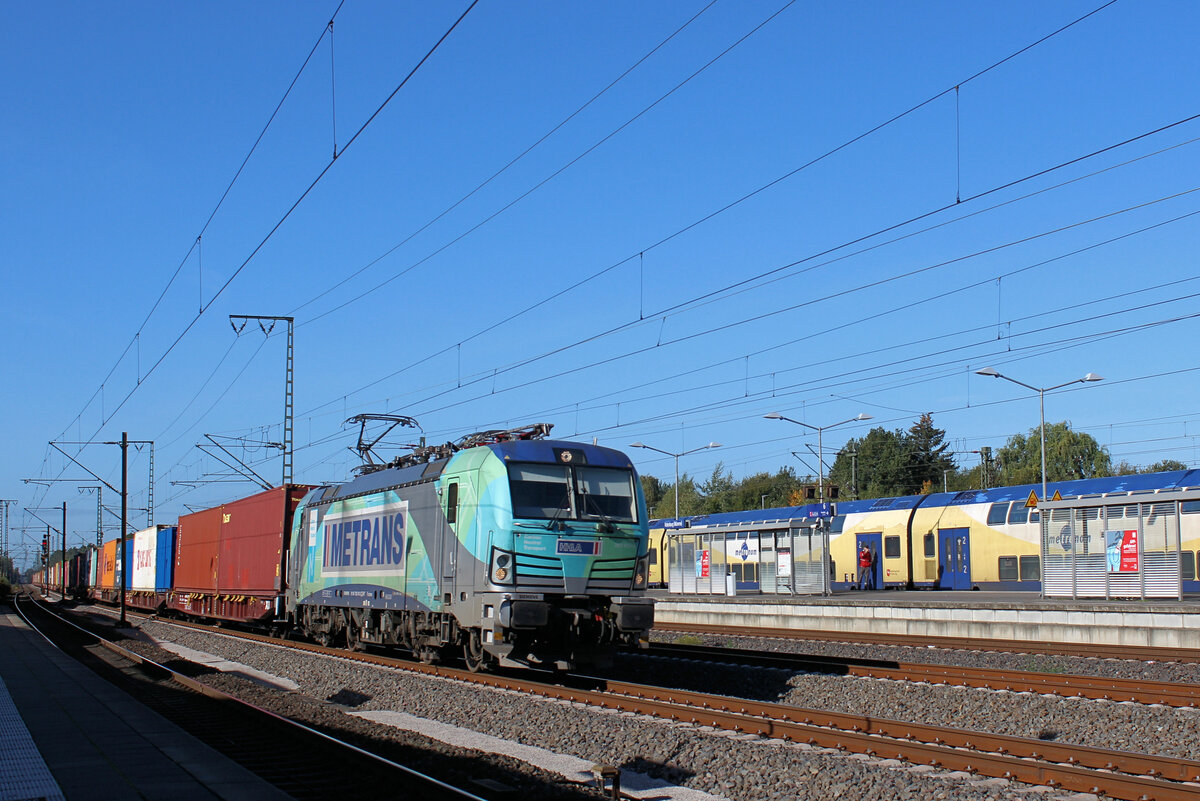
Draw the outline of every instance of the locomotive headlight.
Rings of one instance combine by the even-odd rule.
[[[511,553],[492,547],[490,576],[493,583],[500,584],[511,584],[515,579],[513,557]]]
[[[633,580],[633,589],[646,589],[647,582],[649,555],[638,558],[635,568]]]

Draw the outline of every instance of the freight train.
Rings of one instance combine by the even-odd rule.
[[[1029,496],[1041,497],[1041,484],[840,502],[825,510],[817,504],[651,521],[651,585],[685,587],[687,592],[725,592],[725,586],[711,577],[733,575],[736,590],[791,593],[802,579],[806,556],[818,564],[822,525],[828,525],[830,589],[849,590],[859,585],[858,552],[864,547],[877,555],[872,571],[873,587],[941,589],[1040,590],[1042,545],[1039,513]],[[1155,492],[1200,487],[1200,469],[1049,483],[1047,490],[1052,496],[1117,498],[1137,493],[1130,503],[1152,501]],[[1200,502],[1184,501],[1179,512],[1180,568],[1184,592],[1200,591],[1196,568],[1200,557]],[[786,588],[779,580],[779,555],[782,550],[793,565]],[[1143,522],[1149,534],[1157,523],[1152,516]],[[819,574],[809,586],[822,587]],[[1060,549],[1071,548],[1069,542],[1055,544]]]
[[[123,583],[129,605],[198,618],[252,624],[361,650],[367,643],[408,649],[427,663],[460,653],[472,671],[502,666],[570,668],[608,663],[617,647],[636,645],[653,624],[653,602],[645,597],[649,564],[647,517],[639,479],[627,455],[601,446],[545,439],[551,426],[540,424],[520,429],[482,432],[442,446],[422,447],[386,465],[372,465],[348,483],[319,486],[287,485],[180,518],[176,527],[155,526],[127,540],[124,579],[116,539],[79,556],[80,592],[99,600],[116,601]],[[56,567],[35,574],[34,583],[53,590]]]

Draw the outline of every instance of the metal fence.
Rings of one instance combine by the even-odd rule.
[[[1182,524],[1185,511],[1189,512],[1200,503],[1200,490],[1168,491],[1151,493],[1077,498],[1042,503],[1041,545],[1042,593],[1044,597],[1096,598],[1182,598],[1184,574]]]
[[[827,534],[811,520],[784,520],[740,526],[698,527],[669,532],[667,540],[668,570],[668,589],[670,593],[723,595],[733,589],[737,592],[790,595],[823,594],[829,592]]]

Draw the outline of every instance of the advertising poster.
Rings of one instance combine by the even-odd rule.
[[[697,578],[706,578],[710,577],[711,556],[709,550],[701,550],[696,553],[696,560],[695,564],[696,574]]]
[[[1125,530],[1121,531],[1105,531],[1107,566],[1108,573],[1136,573],[1139,569],[1137,530]]]
[[[790,548],[779,548],[777,551],[776,576],[779,578],[790,578],[792,571],[792,556]]]

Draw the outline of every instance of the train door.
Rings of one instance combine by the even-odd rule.
[[[450,476],[447,480],[442,498],[442,513],[439,517],[439,526],[438,539],[440,544],[437,562],[434,568],[437,572],[444,602],[449,602],[455,591],[455,582],[457,562],[457,549],[458,541],[456,533],[459,526],[459,516],[463,489],[469,485],[458,476]]]
[[[939,571],[938,588],[945,589],[970,590],[971,584],[969,549],[969,528],[938,529],[939,557]]]
[[[855,565],[857,581],[856,586],[864,588],[882,589],[882,563],[883,559],[882,546],[883,537],[882,532],[856,534],[855,551]],[[862,551],[865,546],[869,554],[873,554],[872,565],[869,571],[869,581],[864,582],[859,565],[859,555]]]

